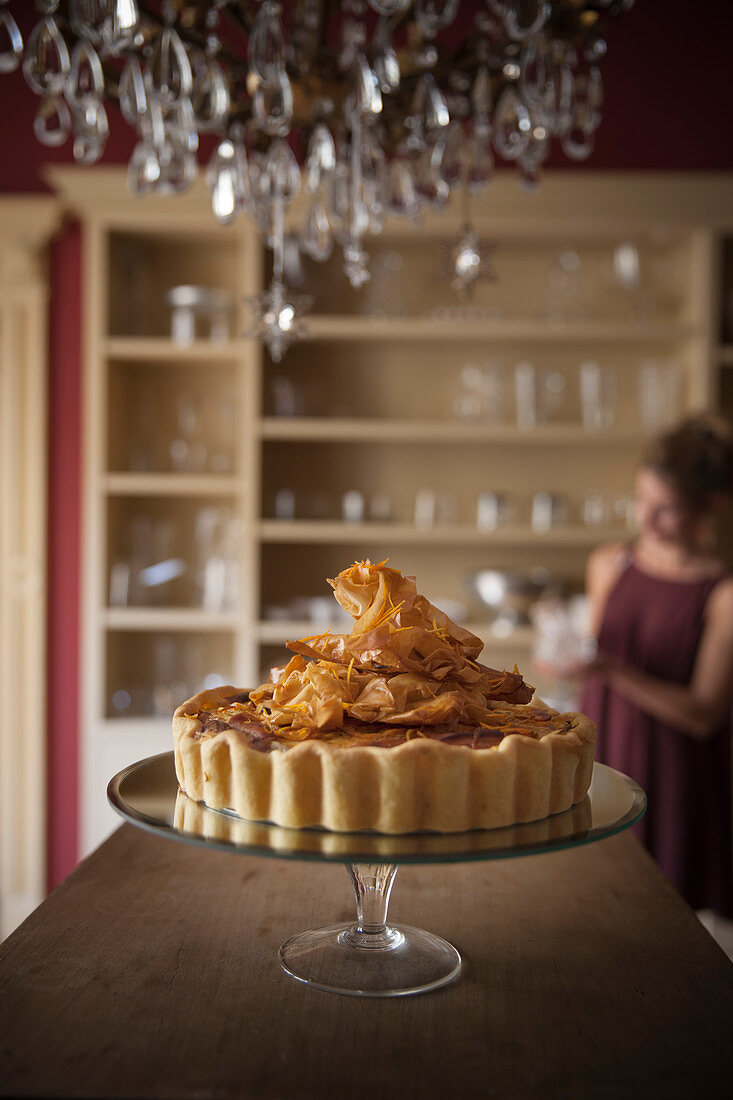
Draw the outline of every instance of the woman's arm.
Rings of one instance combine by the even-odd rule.
[[[628,550],[624,543],[613,543],[598,547],[589,555],[586,567],[586,593],[589,603],[590,632],[597,637],[599,632],[608,597],[624,567]]]
[[[703,631],[691,679],[689,685],[681,685],[658,679],[613,658],[601,655],[588,671],[602,673],[606,683],[647,713],[662,720],[699,740],[704,740],[716,731],[724,721],[733,701],[733,578],[718,583],[709,599]]]

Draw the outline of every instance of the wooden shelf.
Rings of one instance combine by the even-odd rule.
[[[733,366],[733,344],[723,344],[718,347],[717,352],[717,356],[719,363],[723,366]]]
[[[235,612],[211,612],[195,608],[157,608],[125,607],[123,608],[107,608],[101,614],[101,622],[106,629],[121,631],[216,631],[229,632],[238,630],[241,624],[241,616]]]
[[[670,322],[654,324],[635,324],[623,321],[589,321],[560,325],[532,319],[480,320],[435,320],[430,317],[414,317],[313,315],[305,318],[308,338],[319,340],[359,340],[378,341],[431,339],[457,341],[486,340],[512,342],[547,342],[555,344],[595,341],[630,343],[683,340],[702,334],[700,326]]]
[[[261,439],[274,441],[361,442],[382,442],[399,444],[407,442],[448,443],[483,442],[518,446],[556,444],[591,445],[629,443],[641,443],[649,434],[634,427],[592,432],[576,424],[544,424],[527,430],[512,424],[489,424],[476,421],[436,420],[404,420],[313,417],[292,418],[265,417],[260,422]]]
[[[479,545],[487,548],[500,546],[591,547],[601,542],[622,538],[625,532],[622,527],[597,527],[567,526],[540,533],[521,527],[507,527],[486,533],[470,526],[436,527],[424,529],[402,524],[365,523],[351,524],[338,521],[290,521],[264,520],[259,525],[260,538],[266,543],[346,543],[429,544],[434,546]]]
[[[172,749],[171,718],[149,716],[145,715],[133,717],[106,717],[99,722],[102,733],[111,733],[133,737],[147,736],[156,737],[169,737]],[[136,759],[133,754],[132,760]]]
[[[235,475],[156,473],[109,473],[101,479],[102,488],[111,496],[216,496],[235,495],[241,491],[242,481]]]
[[[183,345],[175,342],[169,337],[114,336],[108,337],[102,341],[103,352],[108,359],[127,360],[137,362],[164,363],[179,361],[195,364],[210,365],[218,364],[229,365],[236,361],[246,346],[244,341],[213,342],[205,340],[197,340],[189,345]]]

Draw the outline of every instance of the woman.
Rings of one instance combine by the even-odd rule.
[[[634,777],[648,793],[648,808],[636,831],[671,881],[695,909],[712,909],[723,917],[733,918],[733,873],[731,867],[731,705],[733,701],[733,575],[713,548],[714,520],[733,490],[733,439],[725,423],[703,415],[686,421],[651,445],[636,478],[637,540],[631,545],[602,545],[589,558],[586,584],[599,653],[589,670],[581,708],[598,723],[598,759]]]

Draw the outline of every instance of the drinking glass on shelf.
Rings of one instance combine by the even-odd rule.
[[[545,491],[538,491],[532,496],[531,513],[531,526],[533,531],[540,532],[545,532],[564,524],[567,518],[567,504],[562,496]]]
[[[538,422],[556,421],[562,419],[566,409],[567,385],[565,374],[561,371],[553,369],[544,369],[536,372],[535,376],[536,398],[536,418]]]
[[[554,257],[548,270],[545,297],[545,315],[548,322],[558,324],[565,324],[584,320],[585,314],[582,299],[581,272],[581,261],[578,252],[571,248],[565,248]]]
[[[227,290],[189,285],[172,287],[166,294],[166,302],[171,310],[171,337],[174,342],[183,346],[190,345],[198,336],[207,337],[213,342],[226,342],[229,337],[230,320],[233,308],[233,297]]]
[[[506,382],[504,365],[493,360],[488,360],[480,364],[468,363],[462,367],[460,373],[460,388],[454,403],[454,414],[460,419],[480,419],[489,423],[500,423],[504,418],[504,409]]]
[[[432,489],[424,488],[417,491],[415,499],[414,518],[414,526],[424,529],[434,527],[436,520],[436,514],[437,502],[435,493]]]
[[[207,460],[207,449],[204,442],[200,414],[194,397],[190,393],[183,392],[178,394],[176,401],[176,437],[171,440],[169,447],[170,464],[174,471],[184,473],[198,473],[206,470]]]
[[[348,523],[361,523],[364,519],[364,496],[359,490],[347,490],[342,497],[342,519]]]
[[[212,612],[237,609],[238,595],[239,524],[229,508],[206,507],[199,510],[196,516],[194,532],[195,544],[195,574],[197,582],[198,600],[203,609]]]
[[[515,373],[516,420],[518,427],[525,429],[535,427],[538,422],[537,389],[536,384],[536,370],[533,364],[528,361],[522,361],[515,366]]]
[[[508,521],[510,511],[508,499],[505,494],[492,491],[485,491],[480,493],[477,499],[476,514],[476,525],[479,530],[487,532],[495,531],[501,527]]]
[[[615,422],[617,394],[617,375],[614,369],[589,360],[582,363],[580,369],[580,395],[582,426],[591,431],[602,431],[610,429]]]
[[[654,310],[654,301],[648,285],[644,284],[641,259],[638,246],[633,241],[622,241],[615,245],[612,258],[612,267],[615,284],[623,293],[627,313],[631,319],[642,322],[648,321]]]
[[[274,508],[275,519],[289,521],[295,519],[296,509],[296,502],[294,490],[287,488],[281,488],[275,493]]]
[[[221,474],[231,473],[234,466],[234,452],[236,433],[236,412],[234,402],[230,399],[221,399],[211,404],[209,420],[211,425],[207,432],[208,436],[213,442],[208,454],[208,468],[212,473]]]
[[[590,489],[585,494],[582,505],[582,521],[587,526],[601,526],[609,522],[611,511],[610,502],[606,493],[599,489]]]
[[[639,415],[642,426],[645,430],[656,431],[670,426],[679,414],[680,400],[681,374],[679,362],[672,360],[658,360],[646,359],[641,362],[639,373],[639,387],[638,391]]]

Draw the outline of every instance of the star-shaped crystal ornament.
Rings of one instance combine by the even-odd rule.
[[[440,277],[448,281],[461,299],[465,300],[471,297],[477,283],[494,280],[498,277],[493,262],[494,246],[481,243],[475,230],[469,223],[463,229],[458,238],[441,244],[442,254]]]
[[[259,339],[266,345],[273,361],[278,363],[292,342],[306,338],[308,334],[307,327],[303,321],[303,315],[310,310],[313,300],[311,296],[303,295],[289,295],[288,289],[282,281],[275,278],[267,290],[257,295],[247,298],[246,303],[253,314],[253,323],[245,335]]]

